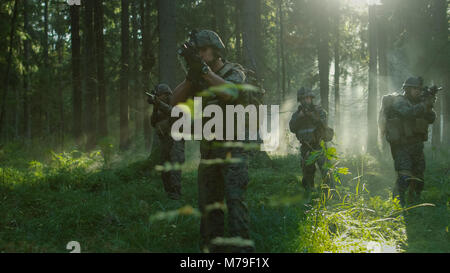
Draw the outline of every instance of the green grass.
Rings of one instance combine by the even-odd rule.
[[[67,153],[55,153],[38,145],[32,145],[33,149],[14,144],[9,144],[0,149],[0,252],[69,252],[65,247],[69,241],[80,241],[82,252],[199,252],[199,220],[197,208],[197,183],[198,145],[188,144],[188,168],[183,174],[183,199],[178,201],[169,200],[163,191],[162,183],[158,173],[147,170],[148,162],[144,154],[135,153],[138,149],[123,153],[107,150],[107,161],[104,157],[105,149],[112,148],[104,143],[102,150],[88,154],[76,151],[73,147],[67,147]],[[350,174],[340,175],[342,181],[332,198],[325,197],[319,192],[309,196],[304,193],[300,183],[302,176],[299,157],[295,155],[273,157],[271,162],[263,158],[255,158],[250,165],[250,181],[246,197],[249,206],[251,225],[251,237],[255,244],[257,252],[369,252],[378,247],[383,251],[412,252],[450,252],[448,227],[449,223],[449,159],[446,153],[429,153],[427,157],[426,185],[422,202],[435,205],[419,207],[404,211],[390,197],[395,176],[390,159],[376,159],[366,155],[348,156],[340,158],[339,166],[349,168]]]

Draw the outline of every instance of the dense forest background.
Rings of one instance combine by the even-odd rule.
[[[65,251],[64,244],[78,236],[89,251],[196,251],[196,243],[185,238],[199,232],[189,216],[193,208],[185,207],[180,216],[168,215],[176,223],[155,223],[148,225],[145,219],[159,211],[176,211],[182,204],[166,203],[159,177],[148,164],[147,156],[157,153],[153,129],[149,121],[152,110],[143,93],[159,83],[167,83],[173,90],[185,75],[176,50],[192,29],[211,29],[219,34],[226,46],[226,60],[240,63],[255,71],[265,90],[264,104],[280,104],[280,148],[270,154],[272,163],[254,160],[250,164],[249,206],[252,212],[252,234],[258,251],[291,252],[350,251],[341,245],[354,246],[348,237],[392,244],[399,251],[430,251],[449,252],[448,216],[450,124],[450,92],[449,1],[445,0],[178,0],[88,0],[74,1],[52,0],[8,0],[0,3],[0,200],[6,201],[1,205],[0,251]],[[426,85],[443,86],[434,108],[438,116],[426,145],[427,165],[425,201],[431,204],[412,218],[399,220],[398,205],[387,200],[395,177],[387,144],[378,136],[377,117],[382,95],[400,90],[404,80],[411,76],[423,76]],[[342,179],[345,207],[334,210],[323,204],[309,208],[287,207],[298,199],[283,197],[300,191],[301,172],[295,136],[288,131],[288,122],[297,105],[296,92],[302,85],[316,90],[316,101],[328,112],[330,125],[335,131],[333,158],[350,171],[353,178]],[[187,204],[196,204],[195,182],[198,159],[198,142],[187,142],[188,167],[182,178]],[[312,232],[312,227],[333,227],[341,232]],[[377,214],[355,215],[355,211],[372,208]],[[270,193],[279,193],[277,201],[267,199]],[[283,223],[283,227],[269,227],[274,222]],[[357,245],[351,251],[366,251]]]
[[[72,140],[85,149],[92,149],[107,135],[120,142],[120,149],[127,149],[129,145],[145,138],[147,149],[151,144],[152,135],[148,120],[152,108],[145,101],[143,91],[160,82],[168,83],[173,89],[185,77],[175,51],[192,29],[211,29],[219,33],[227,47],[227,60],[241,63],[254,70],[264,83],[266,104],[281,104],[284,114],[281,124],[285,124],[295,106],[295,91],[304,86],[320,89],[320,103],[329,112],[331,126],[337,131],[337,142],[347,148],[377,147],[376,115],[381,96],[400,89],[402,83],[408,76],[422,75],[428,83],[449,87],[448,0],[412,0],[368,1],[349,0],[247,1],[216,0],[210,1],[81,1],[81,6],[70,5],[65,1],[3,1],[0,6],[1,24],[0,58],[2,75],[0,115],[0,135],[2,143],[20,140],[24,143],[44,139],[59,147]],[[435,106],[439,116],[432,129],[432,145],[450,144],[450,92],[443,92]]]

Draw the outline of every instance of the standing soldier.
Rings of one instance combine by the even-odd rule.
[[[184,163],[184,140],[174,141],[171,135],[171,119],[170,115],[171,111],[170,100],[172,96],[172,91],[167,84],[159,84],[154,91],[154,96],[149,96],[148,102],[154,105],[153,112],[151,118],[151,124],[156,130],[156,134],[159,140],[160,150],[159,164],[163,165],[165,162],[176,163]],[[181,170],[162,171],[163,186],[169,198],[176,200],[180,199],[181,195]]]
[[[307,163],[308,158],[310,157],[311,153],[315,151],[320,152],[322,148],[320,145],[321,141],[331,141],[333,134],[332,129],[327,126],[327,113],[321,106],[312,104],[315,96],[311,89],[302,87],[297,93],[297,99],[300,104],[296,112],[293,114],[289,123],[290,131],[295,134],[301,145],[301,163],[303,175],[302,184],[305,189],[309,191],[314,189],[314,179],[317,163],[321,172],[323,180],[330,186],[332,186],[332,179],[328,179],[328,171],[324,166],[326,159],[323,155],[319,156],[315,162]]]
[[[234,141],[217,140],[215,139],[210,141],[202,140],[200,146],[201,160],[198,171],[199,208],[202,214],[200,229],[202,250],[206,248],[211,252],[222,252],[226,251],[241,252],[249,252],[254,250],[252,244],[237,246],[231,249],[221,247],[216,238],[224,236],[224,220],[223,201],[225,197],[228,214],[228,229],[231,237],[239,237],[243,239],[249,239],[249,222],[248,209],[243,197],[246,191],[248,182],[248,173],[246,156],[244,150],[239,147],[225,147],[225,144],[233,144]],[[246,76],[241,65],[227,62],[223,57],[225,47],[219,36],[214,32],[209,30],[191,31],[190,40],[182,46],[179,52],[186,60],[188,71],[186,78],[175,90],[172,102],[172,106],[193,97],[198,92],[213,86],[218,86],[226,84],[241,84],[245,82]],[[231,85],[226,90],[217,92],[211,96],[202,97],[203,107],[210,104],[219,105],[225,113],[225,105],[236,105],[241,97],[241,93],[235,86]],[[212,159],[221,159],[225,161],[221,163],[208,164]],[[231,158],[239,161],[227,161]]]
[[[387,95],[382,98],[382,103],[379,116],[379,121],[380,133],[386,136],[386,140],[389,142],[397,176],[396,182],[393,192],[393,198],[399,196],[401,205],[404,206],[406,202],[405,193],[409,186],[409,201],[418,200],[423,189],[424,185],[424,181],[425,159],[423,150],[424,146],[423,142],[427,140],[428,134],[428,125],[434,122],[436,115],[432,109],[436,98],[432,96],[423,97],[423,80],[419,77],[409,77],[402,86],[403,94],[395,94]]]

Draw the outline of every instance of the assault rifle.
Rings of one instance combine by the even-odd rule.
[[[173,107],[169,105],[159,99],[155,94],[155,90],[154,90],[150,92],[145,91],[145,93],[148,97],[148,98],[147,102],[154,105],[160,109],[164,114],[170,115],[172,108]]]

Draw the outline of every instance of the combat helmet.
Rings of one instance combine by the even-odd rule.
[[[158,96],[165,94],[167,94],[171,95],[172,93],[172,91],[168,85],[163,83],[164,84],[158,84],[155,89],[155,95]]]
[[[196,47],[203,47],[210,46],[216,49],[223,55],[225,48],[225,46],[218,34],[216,32],[209,30],[201,30],[197,32],[195,31],[191,34],[193,34],[193,41]]]
[[[403,83],[402,88],[403,89],[405,89],[407,87],[414,87],[421,88],[423,84],[423,79],[420,77],[410,77]]]
[[[309,96],[314,98],[315,96],[314,92],[309,88],[301,87],[297,92],[297,100],[299,101],[303,98]]]

